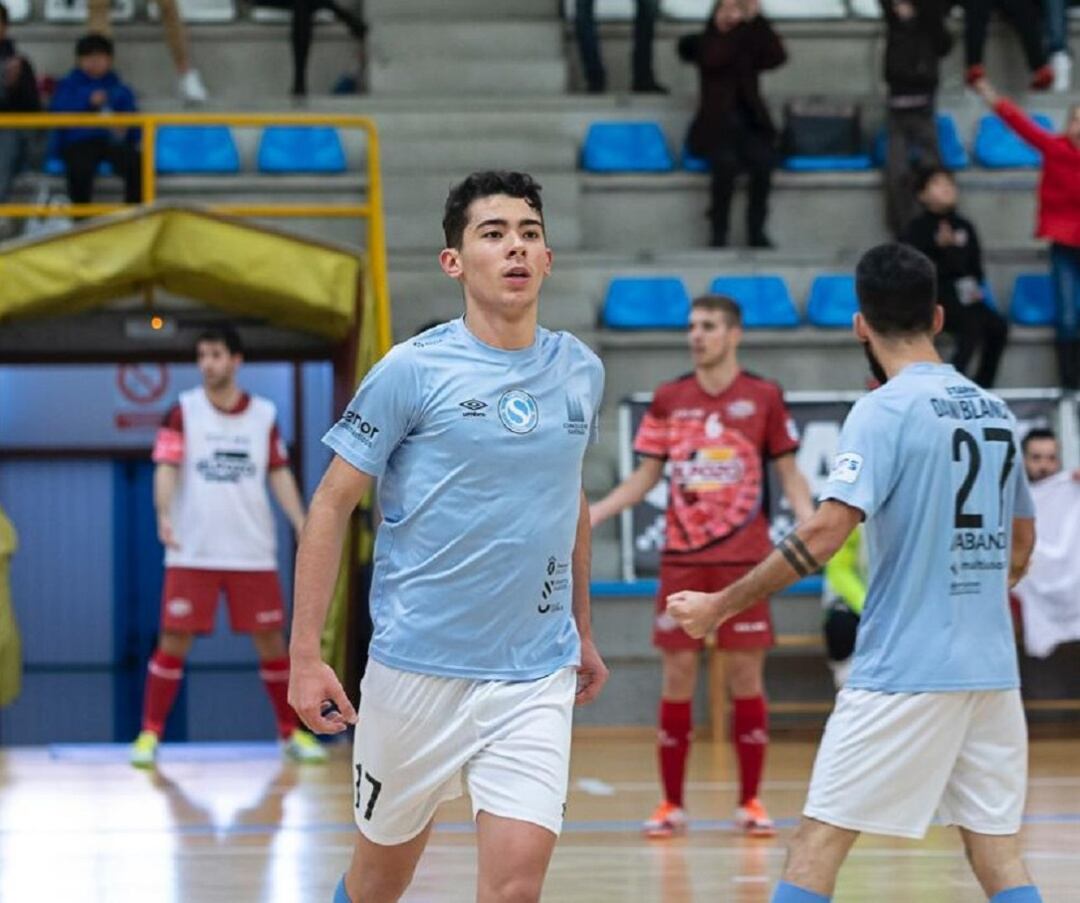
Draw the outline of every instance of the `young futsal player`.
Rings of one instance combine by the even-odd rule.
[[[1034,543],[1033,502],[1017,451],[1016,420],[1003,402],[940,361],[932,340],[943,326],[933,263],[914,248],[884,244],[866,253],[855,270],[859,307],[853,326],[882,385],[857,403],[846,420],[822,503],[813,517],[790,534],[764,562],[743,579],[719,593],[679,592],[669,598],[667,612],[692,635],[700,636],[828,560],[863,519],[870,552],[870,579],[851,672],[828,722],[814,768],[807,802],[773,903],[821,903],[832,898],[837,872],[860,832],[922,838],[934,816],[959,827],[970,864],[992,903],[1035,903],[1041,899],[1021,860],[1018,837],[1026,790],[1027,742],[1013,630],[1006,602],[1008,588],[1024,574]]]
[[[184,663],[196,635],[213,632],[219,594],[225,592],[233,630],[250,634],[259,659],[259,671],[272,704],[285,754],[304,762],[325,761],[325,751],[313,736],[301,728],[287,700],[289,661],[283,630],[284,608],[277,572],[275,529],[267,489],[268,485],[298,535],[304,520],[303,506],[276,423],[274,404],[242,391],[235,380],[243,359],[240,337],[230,326],[206,329],[196,341],[196,354],[203,385],[183,393],[166,417],[154,443],[154,499],[160,540],[165,547],[165,572],[159,645],[149,661],[141,732],[131,748],[131,764],[150,768],[155,762],[159,740],[183,678]]]
[[[594,434],[603,386],[603,365],[585,345],[569,334],[537,326],[539,292],[551,269],[539,185],[523,173],[482,171],[453,187],[446,202],[440,266],[463,289],[465,314],[397,346],[368,374],[343,416],[324,439],[336,454],[315,494],[298,553],[289,700],[315,731],[340,731],[357,718],[332,670],[320,660],[319,639],[335,582],[347,520],[363,494],[376,482],[382,519],[378,532],[370,604],[374,628],[368,667],[362,682],[353,774],[357,836],[351,864],[335,893],[335,903],[383,903],[403,896],[428,839],[437,806],[469,790],[479,843],[479,901],[537,901],[566,806],[572,707],[596,697],[608,675],[591,636],[589,613],[590,530],[581,482],[584,452]]]
[[[640,425],[634,446],[642,461],[631,476],[591,509],[593,526],[640,502],[662,477],[666,464],[671,464],[666,540],[662,555],[653,642],[662,655],[662,686],[659,710],[658,761],[664,797],[643,828],[649,836],[664,837],[685,829],[684,776],[691,743],[692,705],[703,641],[687,635],[664,611],[666,596],[687,588],[717,590],[737,580],[769,553],[771,546],[764,503],[767,461],[774,461],[785,494],[800,522],[813,512],[808,485],[794,463],[799,440],[778,385],[741,370],[736,355],[742,335],[740,307],[724,296],[705,296],[694,300],[687,334],[694,372],[659,387]],[[761,595],[754,606],[716,631],[716,647],[726,655],[728,687],[733,707],[731,733],[738,761],[741,786],[736,821],[745,832],[765,837],[776,832],[758,793],[768,739],[763,677],[765,654],[774,641],[767,593]]]

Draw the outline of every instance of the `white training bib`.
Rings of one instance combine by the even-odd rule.
[[[254,571],[277,569],[275,528],[266,485],[269,462],[271,436],[277,415],[273,403],[253,395],[245,409],[232,415],[214,408],[201,387],[180,394],[184,448],[179,485],[172,506],[172,521],[179,548],[166,549],[165,565],[203,569]]]

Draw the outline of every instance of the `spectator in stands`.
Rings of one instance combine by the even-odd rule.
[[[17,52],[14,44],[8,36],[9,14],[7,7],[0,3],[0,114],[38,112],[41,106],[34,70],[29,61]],[[14,178],[25,165],[31,137],[25,132],[12,129],[0,129],[0,203],[8,203]],[[0,238],[7,237],[11,227],[7,218],[0,218]]]
[[[683,60],[698,66],[700,74],[700,101],[686,140],[690,153],[709,160],[712,174],[711,203],[712,247],[727,246],[730,207],[737,173],[743,169],[750,176],[747,215],[748,245],[753,248],[773,247],[765,232],[772,172],[776,162],[776,129],[760,92],[759,73],[782,66],[787,57],[783,42],[760,11],[759,0],[717,0],[703,33],[685,36],[678,43],[678,53]]]
[[[362,47],[367,33],[367,25],[360,16],[342,6],[335,0],[286,0],[292,11],[290,41],[293,60],[293,77],[292,96],[297,99],[307,97],[307,64],[313,36],[314,17],[318,11],[324,9],[328,10],[347,27],[353,37]]]
[[[100,164],[106,160],[123,179],[126,203],[138,203],[141,199],[141,155],[138,148],[139,129],[81,128],[58,129],[53,135],[54,147],[66,165],[68,193],[73,203],[89,203],[92,199],[94,178]],[[50,105],[52,112],[85,113],[133,112],[137,109],[134,93],[113,70],[113,43],[101,34],[87,34],[76,43],[76,67],[58,83]]]
[[[165,39],[178,76],[178,90],[182,100],[192,104],[202,104],[208,100],[207,91],[198,71],[191,66],[186,30],[178,9],[177,0],[154,0],[158,8],[164,29]],[[88,31],[111,39],[110,12],[110,0],[88,0]]]
[[[992,9],[997,8],[1009,22],[1020,38],[1031,75],[1030,86],[1031,90],[1047,90],[1053,83],[1054,75],[1043,40],[1041,0],[964,0],[965,30],[966,81],[970,87],[986,75],[984,63],[984,52]]]
[[[1006,341],[1008,328],[1006,320],[985,303],[983,260],[977,232],[973,224],[956,212],[957,188],[951,173],[939,166],[922,172],[916,184],[919,200],[925,211],[910,223],[903,236],[903,241],[915,247],[933,261],[937,269],[939,302],[945,310],[945,330],[953,337],[955,348],[952,363],[961,373],[966,373],[975,354],[979,353],[979,362],[972,379],[985,388],[993,386]]]
[[[1060,472],[1061,466],[1057,437],[1053,430],[1046,428],[1034,428],[1027,433],[1021,443],[1023,461],[1029,482],[1033,484]]]
[[[935,97],[939,80],[939,62],[951,49],[952,39],[945,25],[948,3],[944,0],[880,0],[886,27],[886,47],[883,73],[888,87],[887,134],[888,138],[885,172],[887,221],[894,235],[899,235],[918,212],[912,181],[915,173],[922,168],[941,165],[935,117]]]
[[[1072,106],[1067,116],[1064,132],[1058,135],[1044,129],[1034,122],[1015,104],[999,95],[989,81],[983,77],[973,86],[983,99],[1014,131],[1042,154],[1043,165],[1039,191],[1039,208],[1037,236],[1050,241],[1051,270],[1056,302],[1056,334],[1060,379],[1065,389],[1080,389],[1080,104]]]
[[[632,90],[637,93],[668,94],[668,89],[657,82],[653,68],[653,38],[660,0],[635,0],[635,10],[632,59]],[[601,56],[598,33],[595,18],[595,0],[575,0],[575,29],[586,82],[586,88],[589,93],[602,93],[606,88],[606,74]]]
[[[1052,89],[1056,92],[1066,92],[1070,90],[1072,61],[1068,48],[1068,0],[1044,0],[1045,28],[1050,64],[1053,74]]]

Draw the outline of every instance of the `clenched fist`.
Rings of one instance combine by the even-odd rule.
[[[680,591],[667,597],[666,611],[688,635],[696,639],[701,639],[716,627],[720,616],[718,601],[720,597],[712,594],[692,591]]]

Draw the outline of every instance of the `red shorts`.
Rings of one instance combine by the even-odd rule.
[[[672,651],[701,649],[705,641],[691,638],[665,613],[667,597],[673,593],[686,590],[717,592],[732,584],[751,570],[754,565],[731,565],[671,564],[661,563],[659,592],[657,597],[652,644],[658,648]],[[716,631],[716,649],[731,650],[769,648],[775,643],[768,598],[763,598],[737,616],[723,623]]]
[[[249,633],[279,629],[284,626],[284,604],[276,571],[245,571],[200,569],[181,567],[166,567],[163,591],[161,626],[166,630],[206,634],[213,631],[218,600],[222,591],[226,595],[231,627],[234,632]]]

